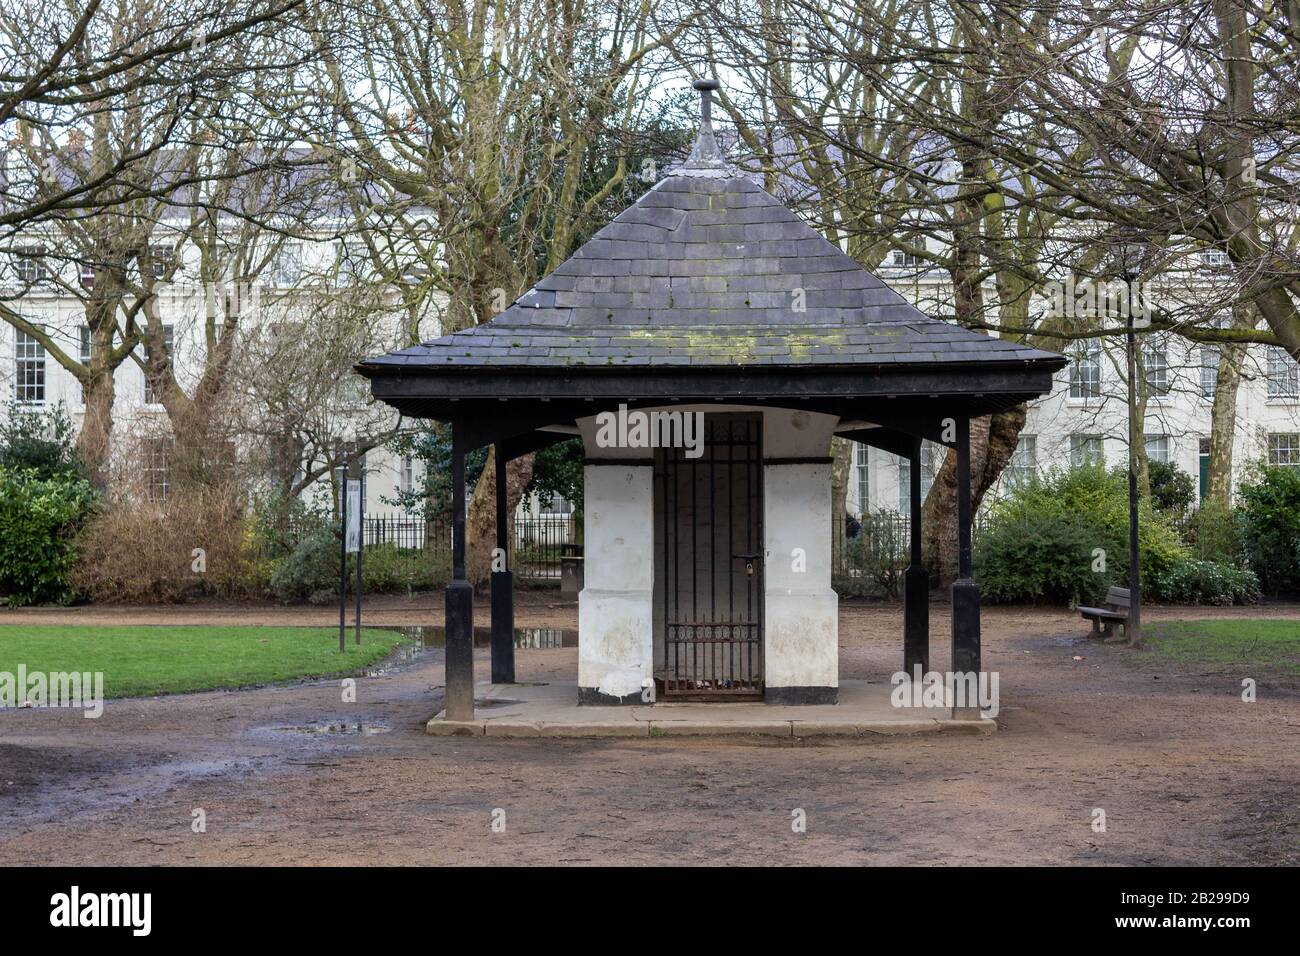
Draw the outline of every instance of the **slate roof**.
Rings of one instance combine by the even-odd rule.
[[[722,160],[709,125],[706,117],[692,155],[540,282],[488,323],[361,363],[363,374],[417,368],[566,369],[585,367],[893,366],[918,364],[1017,363],[1063,365],[1062,357],[930,318],[824,238],[768,192]]]

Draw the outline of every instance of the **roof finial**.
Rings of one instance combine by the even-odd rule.
[[[712,92],[720,87],[716,79],[700,79],[693,82],[693,86],[701,95],[701,121],[697,141],[684,166],[694,168],[725,168],[725,162],[717,145],[711,123]]]

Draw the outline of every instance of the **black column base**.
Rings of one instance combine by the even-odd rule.
[[[491,679],[494,684],[509,684],[515,682],[513,634],[513,574],[509,570],[491,573]]]
[[[981,669],[980,600],[979,586],[972,580],[968,578],[956,581],[952,586],[952,630],[953,634],[952,653],[952,668],[955,673],[979,673]]]
[[[929,576],[925,567],[913,564],[906,569],[904,581],[904,671],[911,676],[919,664],[922,674],[929,672]]]
[[[767,686],[764,691],[764,703],[771,705],[819,705],[836,704],[838,699],[838,688],[829,686],[798,686],[776,687]]]
[[[446,719],[453,721],[470,721],[474,719],[473,620],[473,587],[467,580],[451,580],[445,590],[445,699]]]

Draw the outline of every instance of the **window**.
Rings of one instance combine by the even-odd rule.
[[[932,486],[936,468],[936,456],[934,452],[936,446],[927,441],[922,443],[921,454],[921,497],[923,502]],[[904,514],[910,514],[911,504],[910,492],[911,472],[911,463],[909,458],[899,458],[898,511]]]
[[[79,329],[79,351],[78,358],[80,363],[88,368],[91,361],[92,349],[92,345],[91,330],[89,326],[81,326]],[[84,406],[86,400],[85,385],[81,384],[81,401]]]
[[[1070,435],[1071,461],[1072,467],[1080,467],[1086,465],[1100,465],[1104,463],[1103,441],[1101,435],[1079,434]]]
[[[143,472],[146,494],[151,502],[158,503],[165,501],[169,492],[172,442],[169,437],[154,437],[142,439]]]
[[[145,378],[144,400],[145,404],[161,404],[162,398],[162,381],[153,379],[146,369]],[[174,368],[174,327],[166,324],[163,328],[164,345],[166,352],[167,365],[168,369]],[[153,357],[147,348],[146,354],[151,361]]]
[[[1202,398],[1213,399],[1217,388],[1218,368],[1220,357],[1219,349],[1212,347],[1202,347],[1200,351],[1200,391]]]
[[[895,250],[892,255],[892,264],[894,267],[909,268],[920,268],[923,264],[923,260],[921,256],[901,250]]]
[[[15,270],[19,281],[26,285],[36,284],[47,278],[47,273],[43,250],[36,246],[29,246],[16,249],[15,260]]]
[[[1168,464],[1172,463],[1173,459],[1172,448],[1172,441],[1168,435],[1155,435],[1147,434],[1145,438],[1145,446],[1148,460]]]
[[[176,247],[172,244],[150,244],[148,248],[152,264],[152,274],[155,279],[164,279],[175,263],[176,257]]]
[[[869,493],[869,448],[866,444],[856,443],[856,454],[858,493],[858,511],[860,515],[868,513],[870,500]]]
[[[1283,348],[1274,347],[1269,350],[1267,365],[1267,396],[1272,399],[1300,397],[1300,367]]]
[[[1037,471],[1036,444],[1036,436],[1022,434],[1015,450],[1008,464],[1008,478],[1012,487],[1018,487],[1030,481],[1035,475]]]
[[[572,504],[562,497],[558,495],[553,494],[545,498],[539,498],[539,511],[541,514],[556,515],[565,515],[571,513],[573,509]]]
[[[294,285],[299,281],[302,271],[302,244],[295,242],[285,242],[274,256],[272,278],[275,285],[285,287]]]
[[[1100,398],[1101,364],[1101,344],[1095,341],[1087,341],[1079,344],[1075,350],[1075,360],[1070,369],[1070,399],[1086,399]]]
[[[1152,347],[1143,348],[1143,380],[1148,395],[1155,397],[1161,397],[1167,395],[1170,391],[1169,368],[1166,350],[1162,347]]]
[[[46,354],[43,345],[34,337],[23,331],[15,330],[15,401],[24,404],[39,404],[45,402],[45,362]]]
[[[1271,466],[1300,467],[1300,433],[1275,433],[1268,436],[1268,461]]]
[[[414,458],[408,455],[403,457],[401,464],[400,490],[405,493],[409,494],[414,492]]]
[[[1226,251],[1219,249],[1208,249],[1201,251],[1199,255],[1202,267],[1208,269],[1222,269],[1231,266],[1231,261]]]
[[[95,268],[93,263],[81,263],[79,266],[79,277],[81,286],[88,291],[92,291],[94,287],[95,277]]]

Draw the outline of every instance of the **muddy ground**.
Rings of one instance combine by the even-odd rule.
[[[1002,712],[997,735],[812,741],[651,739],[637,742],[434,738],[422,725],[441,705],[442,657],[436,649],[358,681],[358,702],[343,704],[338,681],[110,703],[99,721],[64,711],[0,711],[0,858],[7,864],[455,864],[464,863],[1005,864],[1300,864],[1300,682],[1233,667],[1175,667],[1122,647],[1091,642],[1078,615],[1046,610],[984,609],[984,664],[1001,672]],[[0,623],[336,623],[333,610],[194,606],[0,613]],[[887,681],[901,657],[898,607],[846,603],[841,610],[842,677]],[[443,616],[437,595],[377,603],[369,617],[374,624],[438,624]],[[576,626],[576,607],[551,594],[522,594],[516,622],[522,626]],[[576,676],[576,649],[519,651],[520,680]],[[947,659],[946,607],[934,606],[934,663]],[[1201,609],[1151,609],[1146,618],[1215,616],[1234,613]],[[1259,702],[1241,702],[1241,677],[1259,680]],[[1300,617],[1300,607],[1251,609],[1250,616]],[[312,733],[299,729],[332,725],[368,733]],[[807,833],[791,832],[795,808],[806,813]],[[1106,811],[1106,832],[1092,829],[1096,808]],[[196,810],[203,811],[207,832],[192,832]],[[493,831],[494,811],[504,811],[504,832]]]

